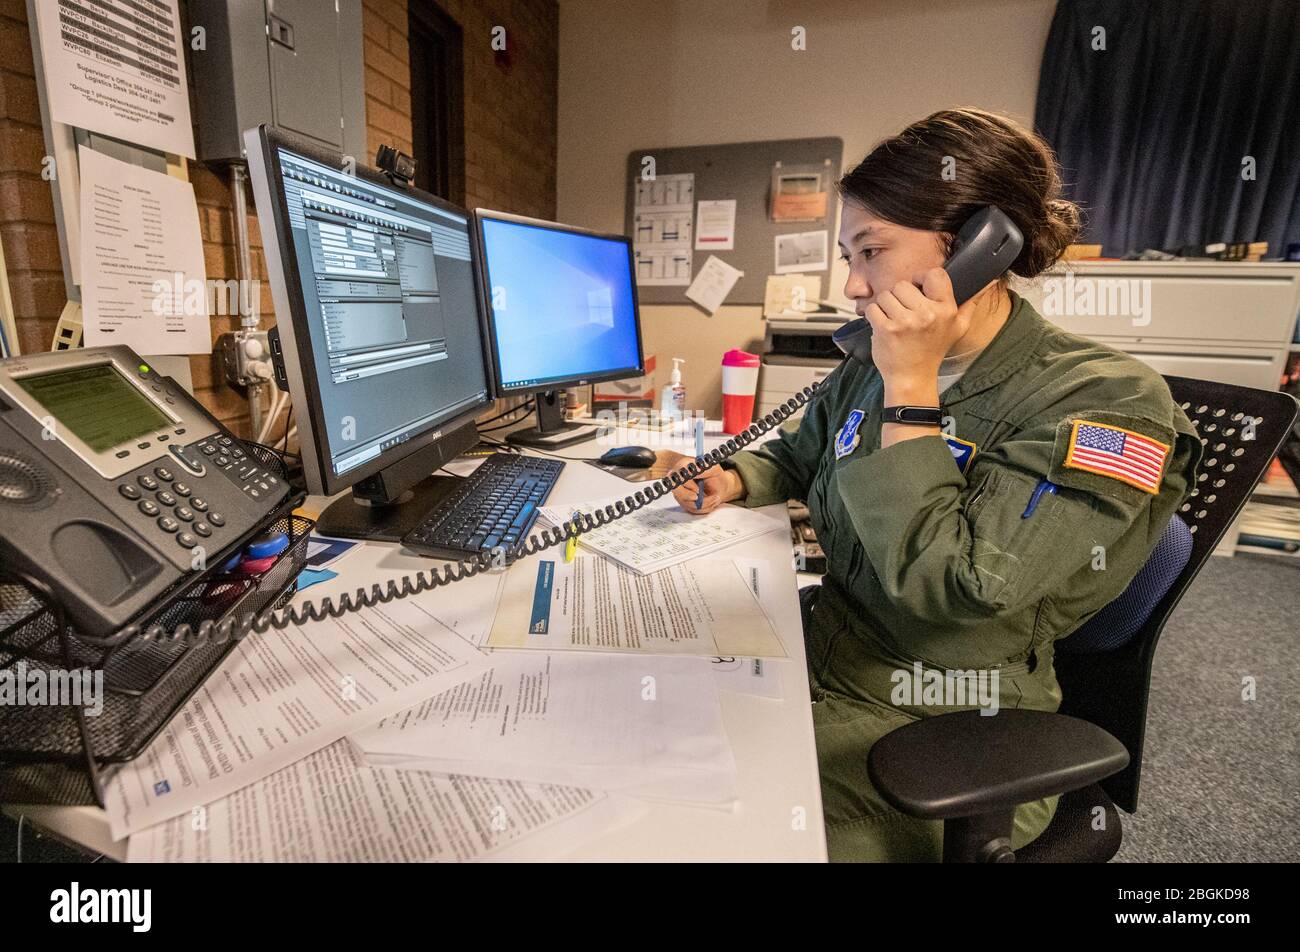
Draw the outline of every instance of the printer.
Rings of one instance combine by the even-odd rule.
[[[757,398],[757,418],[771,412],[806,387],[825,378],[844,358],[830,336],[850,317],[840,312],[826,310],[802,314],[790,311],[766,320],[766,330]]]

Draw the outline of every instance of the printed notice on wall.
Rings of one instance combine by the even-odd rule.
[[[197,209],[192,186],[186,181],[123,162],[82,146],[79,151],[81,182],[81,274],[85,346],[125,344],[144,356],[211,353],[206,274]]]
[[[697,203],[697,218],[695,242],[695,250],[734,250],[736,200],[701,201]]]
[[[48,100],[53,121],[120,138],[134,144],[195,158],[182,39],[177,0],[44,0],[35,4]]]
[[[692,235],[694,207],[694,173],[684,173],[634,180],[635,199],[634,212],[634,252],[638,285],[685,286],[691,283],[692,263]]]

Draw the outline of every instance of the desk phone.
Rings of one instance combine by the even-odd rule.
[[[235,550],[288,498],[289,486],[252,457],[250,450],[170,378],[161,375],[127,346],[111,346],[22,356],[0,361],[0,562],[46,584],[75,624],[86,635],[110,635],[174,586]]]

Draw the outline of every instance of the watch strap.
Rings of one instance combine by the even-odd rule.
[[[941,427],[944,411],[939,407],[900,405],[902,406],[885,407],[882,412],[882,423],[897,423],[901,424],[931,427]]]

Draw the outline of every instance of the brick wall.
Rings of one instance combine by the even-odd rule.
[[[555,212],[558,7],[554,0],[440,0],[438,7],[462,26],[464,47],[465,204],[469,207],[481,206],[552,219]],[[406,0],[365,0],[363,18],[368,133],[371,156],[381,141],[411,150],[409,61]],[[508,64],[501,64],[491,47],[492,29],[499,25],[506,29]]]
[[[462,26],[464,41],[465,202],[470,207],[478,205],[547,218],[555,217],[558,6],[554,0],[500,0],[485,7],[474,0],[445,0],[437,5]],[[65,298],[51,190],[40,174],[45,153],[24,0],[0,0],[0,228],[22,352],[47,351]],[[362,0],[369,162],[380,142],[411,151],[409,52],[407,37],[407,0]],[[236,253],[228,171],[191,163],[190,178],[196,193],[208,278],[224,279],[236,276]],[[196,356],[190,359],[196,396],[217,416],[242,434],[247,435],[247,405],[242,396],[224,384],[212,357]],[[506,27],[509,63],[502,63],[491,48],[491,30],[497,24]],[[251,225],[255,277],[266,281],[260,234],[255,217]],[[212,317],[213,336],[238,327],[238,317]],[[264,283],[261,304],[265,327],[275,322],[269,288]]]

